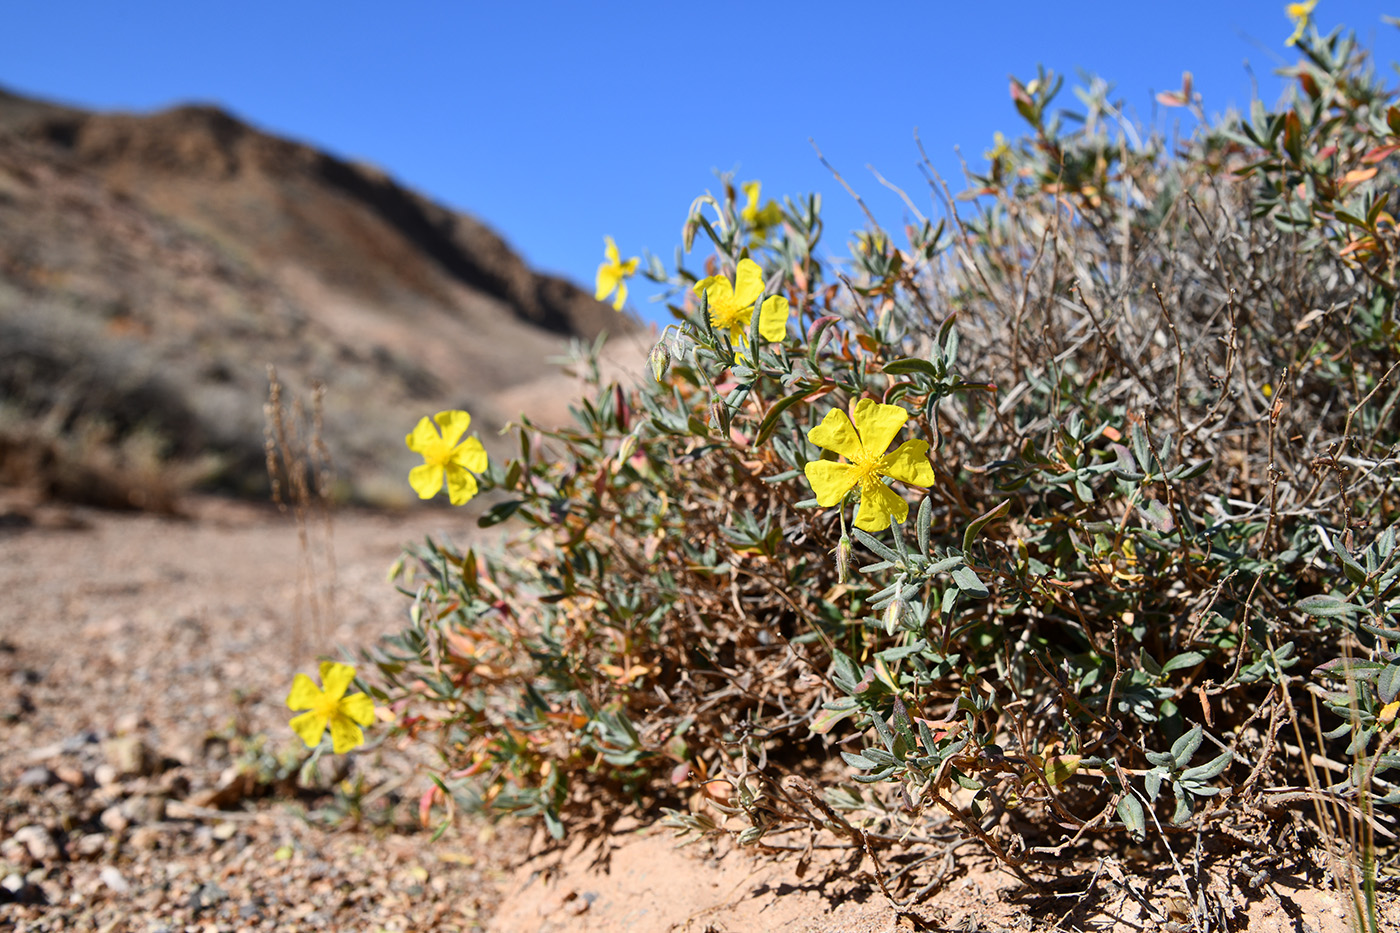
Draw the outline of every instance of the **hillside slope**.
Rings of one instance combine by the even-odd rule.
[[[266,367],[272,363],[298,395],[315,379],[326,383],[326,433],[348,495],[373,501],[398,498],[412,460],[401,439],[418,416],[446,407],[466,407],[490,447],[496,429],[519,414],[507,399],[542,395],[521,390],[552,376],[571,339],[627,331],[637,326],[568,281],[534,272],[489,227],[402,187],[380,171],[259,131],[218,108],[191,105],[147,115],[93,113],[0,93],[0,388],[8,418],[46,416],[56,431],[99,422],[113,438],[140,429],[155,433],[179,456],[217,454],[221,489],[260,491]]]

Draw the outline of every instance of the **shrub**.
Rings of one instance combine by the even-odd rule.
[[[643,273],[669,287],[673,317],[652,358],[656,378],[634,387],[596,383],[565,430],[518,425],[519,457],[487,467],[481,485],[503,496],[479,522],[513,528],[501,549],[460,551],[432,540],[406,554],[397,579],[412,604],[407,627],[374,650],[378,699],[393,710],[400,733],[440,751],[439,800],[543,819],[555,835],[624,801],[667,807],[674,826],[771,842],[784,833],[834,827],[868,852],[951,826],[1013,863],[1056,856],[1108,831],[1141,839],[1217,830],[1257,842],[1291,810],[1341,813],[1366,835],[1396,802],[1400,553],[1396,547],[1398,235],[1394,218],[1400,108],[1350,36],[1307,28],[1299,38],[1295,93],[1278,108],[1208,123],[1179,143],[1125,125],[1100,81],[1081,91],[1082,114],[1055,110],[1061,79],[1044,72],[1011,88],[1026,134],[998,147],[957,197],[925,162],[938,220],[917,209],[898,233],[869,222],[839,265],[820,258],[824,232],[818,196],[745,206],[730,180],[692,205],[674,270],[648,256]],[[699,267],[687,259],[700,237],[713,250]],[[1196,107],[1189,88],[1164,102]]]

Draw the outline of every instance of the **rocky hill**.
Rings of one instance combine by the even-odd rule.
[[[471,410],[488,447],[498,427],[518,415],[518,399],[561,398],[568,392],[544,390],[572,339],[625,332],[637,326],[568,281],[534,272],[488,227],[405,188],[379,170],[258,130],[215,106],[186,106],[151,114],[95,113],[0,93],[0,427],[0,482],[25,475],[14,426],[110,444],[138,435],[178,460],[202,457],[214,487],[257,494],[263,487],[263,417],[268,365],[273,363],[296,395],[317,379],[325,383],[326,435],[346,495],[365,501],[392,501],[408,494],[402,478],[414,461],[401,439],[420,415],[451,406]]]

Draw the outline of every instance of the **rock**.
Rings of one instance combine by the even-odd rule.
[[[0,861],[13,864],[26,859],[27,855],[27,848],[22,844],[11,837],[0,840]]]
[[[62,752],[71,754],[81,752],[87,745],[94,744],[100,741],[100,737],[92,731],[85,731],[65,739],[59,746]]]
[[[101,833],[90,833],[79,836],[68,844],[68,854],[70,858],[83,859],[91,859],[99,857],[102,853],[105,847],[107,836]]]
[[[123,832],[130,824],[129,818],[123,813],[120,805],[114,805],[104,810],[99,817],[99,822],[105,827],[115,833]]]
[[[131,832],[128,841],[129,846],[135,850],[144,852],[153,851],[159,846],[161,831],[151,826],[139,826]]]
[[[158,822],[165,818],[165,797],[157,795],[142,795],[131,797],[120,805],[121,812],[131,824],[142,824]]]
[[[0,880],[0,903],[11,902],[25,904],[39,904],[45,902],[45,896],[42,889],[28,883],[23,875],[16,873],[10,873]]]
[[[33,859],[40,862],[56,860],[60,854],[58,847],[48,829],[38,824],[30,824],[15,831],[12,838],[23,845]]]
[[[46,767],[41,765],[28,768],[22,772],[17,780],[16,785],[22,788],[42,788],[47,787],[54,783],[57,779],[56,775]]]
[[[87,786],[88,778],[82,769],[69,765],[58,766],[54,773],[58,780],[74,788],[81,788]]]
[[[101,870],[99,877],[103,884],[115,893],[124,894],[130,890],[130,886],[119,870],[109,865]]]
[[[85,731],[58,742],[32,749],[25,756],[29,761],[38,762],[64,754],[74,754],[82,751],[85,746],[98,741],[98,737],[92,732]]]
[[[126,735],[111,739],[104,743],[104,752],[108,762],[121,777],[149,775],[154,762],[154,757],[144,742],[137,736]]]
[[[117,735],[126,735],[138,731],[142,725],[142,717],[139,713],[129,712],[118,718],[115,724],[114,730]]]
[[[188,903],[188,908],[196,913],[206,908],[217,905],[230,896],[214,882],[208,882],[199,886],[190,896]]]
[[[234,767],[229,767],[221,774],[219,785],[215,788],[195,796],[192,801],[197,806],[222,808],[230,807],[255,794],[258,789],[258,776],[255,768],[240,770]]]
[[[103,787],[109,786],[117,782],[120,776],[116,768],[110,764],[104,763],[96,767],[94,771],[94,779],[98,786]]]

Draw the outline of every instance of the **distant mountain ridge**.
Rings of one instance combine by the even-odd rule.
[[[562,278],[533,272],[486,224],[418,195],[376,169],[256,129],[216,106],[183,106],[150,114],[96,113],[0,92],[0,401],[35,412],[66,404],[68,417],[92,416],[125,431],[141,425],[161,431],[179,455],[213,450],[226,460],[226,488],[256,487],[266,363],[275,363],[294,386],[317,378],[328,384],[328,430],[354,496],[380,501],[411,462],[401,439],[417,416],[446,406],[472,410],[490,446],[492,430],[521,414],[510,409],[510,398],[562,398],[530,387],[551,377],[570,339],[633,331],[637,325]]]
[[[376,167],[349,162],[312,147],[261,132],[216,106],[181,106],[147,115],[89,112],[28,99],[0,90],[0,132],[47,147],[81,167],[99,173],[117,188],[170,215],[190,219],[210,231],[238,237],[267,259],[302,262],[333,284],[382,298],[395,297],[387,282],[444,299],[433,272],[507,303],[520,319],[556,333],[588,336],[617,326],[618,317],[588,293],[558,277],[532,272],[499,236],[474,218],[449,210],[401,186]],[[282,223],[274,227],[248,207],[249,188],[281,199]],[[325,247],[357,245],[373,249],[333,252]]]

